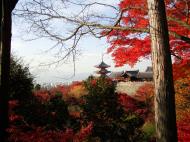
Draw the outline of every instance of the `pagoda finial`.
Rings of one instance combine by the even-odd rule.
[[[104,53],[102,53],[102,61],[103,63],[103,59]]]

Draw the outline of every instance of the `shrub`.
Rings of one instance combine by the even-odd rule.
[[[86,95],[86,90],[83,84],[79,84],[78,82],[78,84],[74,83],[75,84],[71,84],[70,87],[70,91],[68,92],[68,96],[66,97],[70,98],[74,98],[79,99],[81,96]]]
[[[8,129],[9,133],[11,134],[9,138],[9,142],[31,142],[29,141],[36,142],[81,142],[88,138],[89,134],[90,135],[93,125],[90,121],[87,126],[82,128],[77,132],[76,133],[71,129],[69,128],[63,131],[64,130],[47,130],[42,127],[36,127],[31,130],[27,131],[24,131],[24,130],[20,128],[12,127]]]
[[[67,106],[62,98],[62,94],[58,92],[57,92],[54,97],[53,97],[47,102],[45,104],[47,116],[45,117],[47,120],[47,124],[45,125],[50,125],[48,126],[58,128],[61,129],[65,127],[62,125],[66,124],[69,119],[69,114]]]
[[[10,71],[10,99],[14,99],[18,100],[23,101],[30,99],[32,95],[32,91],[34,86],[33,83],[33,77],[29,71],[29,68],[23,65],[22,61],[19,59],[17,59],[14,57],[11,58]]]
[[[36,84],[34,88],[34,90],[38,91],[39,90],[41,89],[41,85],[40,84]]]
[[[79,122],[76,121],[69,116],[68,108],[66,103],[65,102],[62,98],[62,94],[58,92],[56,94],[51,96],[47,101],[40,101],[39,96],[38,97],[38,98],[35,96],[30,100],[23,104],[16,107],[16,114],[23,116],[24,121],[26,121],[29,125],[33,125],[41,127],[45,127],[48,129],[54,129],[52,130],[60,129],[64,129],[68,127],[75,127],[74,130],[77,129],[78,131],[79,127]]]
[[[132,97],[127,95],[128,94],[118,94],[119,103],[121,104],[126,113],[133,113],[139,116],[145,120],[148,116],[150,114],[149,109],[146,104],[145,102],[137,100]]]
[[[144,141],[147,142],[147,141],[150,142],[155,141],[155,132],[156,134],[155,126],[154,122],[150,122],[149,121],[145,122],[145,123],[142,128],[143,131],[145,136],[144,137]]]
[[[94,125],[92,132],[92,136],[94,137],[98,137],[103,141],[112,141],[129,142],[140,141],[143,135],[142,134],[141,130],[139,129],[142,125],[143,124],[143,120],[139,117],[132,113],[126,113],[122,108],[122,107],[118,101],[118,96],[115,92],[115,84],[110,80],[106,78],[101,77],[96,79],[91,77],[90,77],[84,83],[88,93],[84,98],[85,102],[83,106],[82,105],[83,111],[82,116],[85,122],[93,121]]]
[[[181,142],[186,142],[190,141],[190,132],[189,134],[190,130],[190,126],[189,122],[190,120],[190,116],[188,112],[184,115],[183,114],[183,118],[182,119],[177,121],[178,133],[178,141]]]

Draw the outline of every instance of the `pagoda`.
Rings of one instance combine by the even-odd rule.
[[[108,73],[109,73],[111,72],[106,69],[111,66],[107,65],[102,59],[102,62],[100,63],[101,64],[94,66],[100,70],[95,72],[98,74],[100,74],[100,76],[102,76],[106,77]]]

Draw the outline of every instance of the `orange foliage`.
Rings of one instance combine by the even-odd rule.
[[[42,89],[34,92],[34,94],[39,100],[43,101],[47,101],[52,97],[56,95],[57,93],[61,93],[63,95],[63,99],[67,100],[71,98],[76,98],[76,99],[81,97],[82,96],[86,94],[86,92],[85,88],[83,84],[83,82],[76,81],[71,84],[69,85],[58,85],[55,87],[50,88],[52,89]]]
[[[119,22],[117,26],[125,28],[129,28],[131,30],[112,30],[107,37],[108,41],[110,44],[108,51],[112,56],[115,61],[116,66],[122,66],[128,64],[132,66],[139,61],[139,59],[150,57],[150,36],[148,32],[149,24],[148,19],[148,15],[147,0],[121,0],[119,5],[120,11],[123,11],[124,13],[120,23]],[[176,54],[174,55],[175,61],[179,61],[179,57],[183,59],[179,62],[185,62],[190,60],[190,44],[183,39],[187,38],[185,37],[190,38],[190,16],[189,12],[190,2],[187,0],[179,0],[173,1],[169,0],[165,0],[168,19],[169,30],[176,35],[181,35],[184,37],[180,38],[170,33],[170,43],[172,54]],[[106,33],[105,30],[102,34]]]
[[[152,99],[153,101],[154,92],[154,88],[153,83],[146,83],[140,87],[137,91],[135,95],[135,98],[140,101],[150,101]]]
[[[69,92],[68,93],[68,97],[81,98],[79,97],[83,96],[87,94],[87,92],[83,84],[79,84],[71,87]]]
[[[177,115],[177,119],[182,119],[185,114],[190,113],[190,63],[188,62],[185,63],[175,63],[173,66],[173,73],[175,81],[174,80],[175,92],[176,109]]]

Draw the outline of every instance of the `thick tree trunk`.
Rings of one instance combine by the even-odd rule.
[[[149,18],[150,27],[150,31],[152,47],[152,55],[153,71],[154,75],[155,93],[155,120],[156,126],[157,142],[177,142],[176,116],[175,107],[175,95],[173,82],[172,67],[171,57],[169,45],[168,27],[166,18],[165,5],[163,0],[147,0],[148,4]]]
[[[11,40],[11,23],[12,25],[11,18],[11,12],[10,1],[8,0],[4,0],[2,6],[3,16],[3,20],[1,17],[2,23],[2,32],[1,30],[2,34],[1,40],[2,38],[1,47],[2,54],[1,57],[1,81],[0,105],[0,142],[5,142],[7,137],[6,136],[6,129],[8,126],[8,104],[9,92],[10,88],[9,83],[10,63],[10,58]]]

